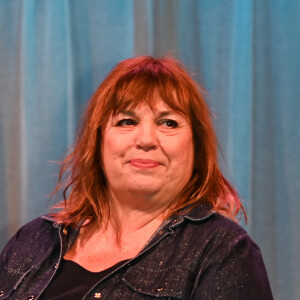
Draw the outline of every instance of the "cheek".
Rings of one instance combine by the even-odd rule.
[[[175,166],[180,169],[187,169],[188,172],[191,167],[192,167],[194,156],[194,149],[192,136],[191,134],[187,134],[183,137],[175,139],[171,139],[165,142],[164,145],[165,152],[169,159],[170,165],[175,167]]]
[[[193,141],[188,141],[182,145],[181,150],[177,153],[179,154],[178,161],[179,161],[181,170],[183,170],[183,173],[187,174],[191,174],[192,173],[194,157],[194,148],[192,142]]]
[[[104,138],[103,141],[102,154],[103,152],[103,161],[105,166],[111,168],[112,168],[112,166],[118,167],[122,167],[121,166],[131,144],[131,139],[129,135],[121,134],[117,134],[117,135],[113,132],[108,132]]]
[[[111,166],[114,162],[118,156],[118,150],[120,153],[120,149],[118,146],[119,143],[117,141],[114,137],[107,134],[103,140],[102,153],[103,157],[103,161],[106,171],[110,171],[109,170]]]
[[[114,154],[114,155],[120,153],[125,146],[126,146],[125,143],[124,138],[121,136],[123,135],[117,136],[115,134],[111,134],[107,133],[103,141],[103,149],[107,156]]]

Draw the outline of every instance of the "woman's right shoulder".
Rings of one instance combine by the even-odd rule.
[[[32,269],[38,269],[44,261],[54,253],[59,253],[60,241],[60,237],[58,228],[53,221],[44,217],[39,217],[22,226],[8,242],[4,248],[0,255],[0,282],[1,290],[5,290],[9,295],[15,288],[27,275]]]
[[[22,226],[8,242],[4,248],[1,254],[1,260],[4,256],[6,257],[11,254],[16,253],[20,251],[24,254],[28,251],[29,252],[36,251],[42,245],[52,244],[58,242],[59,240],[58,230],[56,224],[51,219],[46,216],[42,216],[37,218]]]
[[[40,234],[50,232],[53,230],[57,231],[57,229],[55,229],[56,225],[53,220],[46,215],[47,216],[41,216],[21,226],[14,236],[17,240],[25,238],[27,238],[31,235],[34,239],[39,238]]]

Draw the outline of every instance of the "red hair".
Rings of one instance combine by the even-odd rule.
[[[194,152],[194,163],[192,176],[180,194],[180,199],[170,214],[174,214],[188,205],[192,207],[204,202],[210,204],[214,210],[234,220],[241,209],[246,217],[244,209],[234,189],[224,177],[221,172],[218,165],[218,145],[211,119],[210,111],[204,97],[204,90],[191,77],[179,62],[171,58],[156,59],[148,56],[143,56],[135,58],[124,60],[115,67],[98,88],[92,97],[83,118],[83,122],[72,150],[62,163],[58,185],[54,192],[63,189],[64,201],[55,206],[61,210],[53,214],[54,219],[76,227],[84,219],[90,219],[89,224],[102,223],[109,214],[109,207],[107,191],[107,181],[104,174],[101,151],[102,135],[109,118],[128,107],[132,108],[143,102],[154,108],[156,91],[160,95],[161,99],[172,109],[185,115],[189,121],[193,132]]]

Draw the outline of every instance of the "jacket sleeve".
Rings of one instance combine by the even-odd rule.
[[[251,239],[246,232],[240,231],[238,235],[236,232],[219,232],[214,238],[210,249],[201,267],[198,276],[198,282],[193,299],[226,299],[235,300],[233,299],[244,300],[252,299],[259,300],[266,300],[273,299],[271,290],[267,274],[259,248]]]
[[[9,268],[10,264],[11,261],[19,259],[19,257],[17,257],[18,251],[19,250],[17,245],[18,243],[18,236],[23,233],[22,232],[23,227],[21,227],[17,232],[8,242],[3,249],[0,255],[0,270],[4,269],[5,268]]]
[[[22,227],[9,241],[6,245],[2,251],[0,255],[0,291],[1,299],[10,299],[10,296],[17,287],[18,285],[26,275],[26,271],[23,266],[26,265],[26,253],[20,257],[20,252],[22,252],[22,247],[19,247],[18,241],[20,235],[22,235]]]
[[[0,291],[4,294],[0,299],[5,299],[15,291],[35,266],[38,266],[44,257],[48,257],[52,250],[52,244],[59,243],[59,238],[55,238],[50,234],[52,226],[52,223],[44,221],[40,218],[38,218],[21,227],[15,235],[10,240],[4,248],[0,255]]]
[[[38,218],[22,226],[8,242],[2,251],[0,255],[0,266],[3,267],[9,268],[13,262],[14,266],[19,260],[24,265],[24,257],[28,259],[31,255],[33,251],[29,251],[31,245],[34,240],[38,239],[39,235],[39,230],[41,222],[42,222],[40,218]]]

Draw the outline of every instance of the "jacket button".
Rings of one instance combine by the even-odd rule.
[[[2,289],[0,292],[0,296],[1,298],[4,294],[4,291]]]
[[[59,266],[58,262],[57,265],[56,263],[53,267],[54,270],[58,268]]]
[[[99,292],[97,292],[94,294],[94,298],[101,298],[102,296],[103,295]]]
[[[32,296],[28,296],[27,299],[28,300],[34,300],[34,296],[30,295]]]

